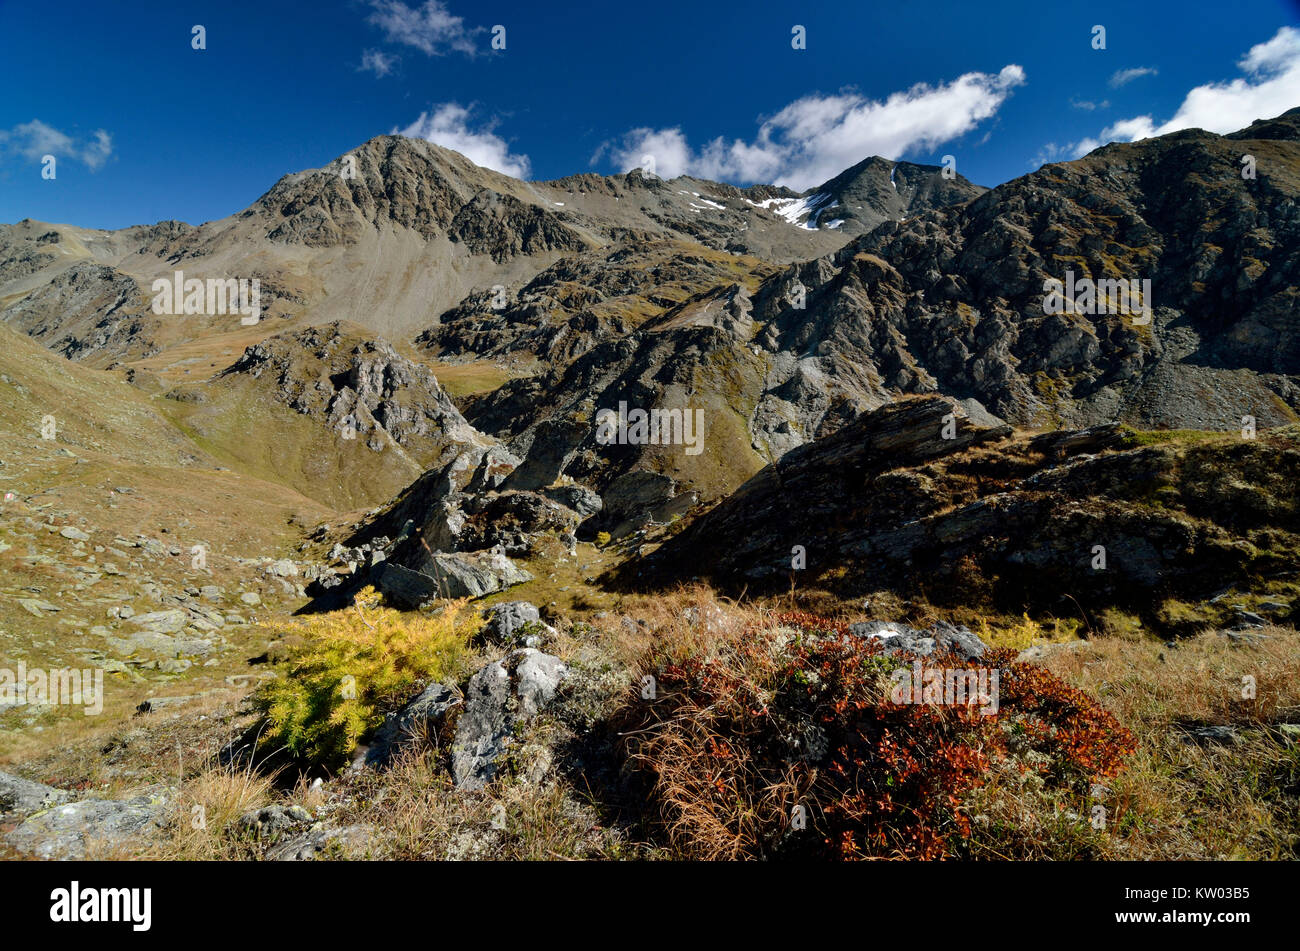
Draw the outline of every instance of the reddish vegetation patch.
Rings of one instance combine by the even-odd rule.
[[[965,799],[1000,765],[1038,773],[1049,787],[1084,790],[1090,781],[1113,775],[1136,747],[1135,739],[1094,700],[1043,669],[1016,661],[1013,649],[991,650],[975,663],[950,654],[919,658],[884,653],[878,641],[850,637],[845,625],[806,615],[783,615],[778,623],[803,633],[775,650],[771,632],[751,630],[704,656],[696,655],[657,667],[655,699],[631,702],[622,725],[628,755],[650,778],[658,818],[678,849],[695,857],[895,857],[940,858],[958,853],[972,832]],[[970,670],[976,663],[990,680],[996,671],[997,709],[983,697],[960,702],[896,702],[898,678]]]

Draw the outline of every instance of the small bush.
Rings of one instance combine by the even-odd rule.
[[[611,539],[611,534],[605,531],[597,532],[595,543],[598,548],[602,548],[608,545]]]
[[[294,652],[281,678],[266,685],[256,696],[257,709],[265,716],[258,745],[265,750],[284,749],[294,759],[331,768],[344,764],[360,739],[380,723],[385,709],[399,704],[425,682],[460,677],[471,655],[467,644],[482,624],[478,611],[466,610],[466,601],[448,601],[438,614],[406,614],[379,606],[379,595],[369,586],[357,595],[351,608],[314,617],[297,626],[295,632],[306,642]]]
[[[655,697],[644,700],[639,691],[624,708],[618,724],[629,761],[648,779],[656,820],[679,852],[693,858],[815,857],[848,859],[897,856],[931,858],[962,854],[972,829],[963,801],[985,781],[994,762],[1037,773],[1048,786],[1083,791],[1092,780],[1115,774],[1135,747],[1134,738],[1091,698],[1041,668],[1016,662],[1014,649],[991,649],[977,664],[999,673],[998,710],[987,714],[976,704],[900,703],[891,698],[891,674],[918,659],[884,654],[878,641],[849,637],[844,626],[804,615],[782,615],[779,629],[753,630],[715,644],[709,652],[657,665]],[[975,667],[952,656],[932,656],[922,661],[922,671]],[[805,829],[791,822],[796,806],[802,807]]]

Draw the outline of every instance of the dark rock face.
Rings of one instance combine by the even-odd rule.
[[[1228,436],[1207,442],[1170,440],[1147,446],[1113,427],[1025,439],[1003,429],[981,429],[954,415],[947,440],[941,431],[952,406],[938,397],[893,403],[783,457],[633,568],[654,579],[679,580],[697,576],[752,589],[802,583],[824,583],[847,595],[888,589],[946,604],[1026,605],[1061,612],[1068,596],[1088,611],[1114,604],[1147,614],[1167,598],[1195,598],[1233,584],[1250,584],[1267,565],[1270,577],[1300,576],[1300,509],[1293,487],[1300,474],[1300,434],[1293,427],[1251,440]],[[807,567],[796,567],[799,545]]]
[[[866,254],[888,262],[876,281],[898,291],[895,299],[880,299],[880,318],[893,328],[904,355],[927,369],[944,392],[973,394],[1000,417],[1022,423],[1056,415],[1069,424],[1088,424],[1118,417],[1141,423],[1221,429],[1237,428],[1246,413],[1275,425],[1288,421],[1275,407],[1275,393],[1294,405],[1300,362],[1296,299],[1300,270],[1300,113],[1293,112],[1267,125],[1269,140],[1255,139],[1250,129],[1224,138],[1195,130],[1101,149],[1080,160],[1046,167],[966,203],[879,228],[833,256],[839,274],[825,286],[826,301],[809,309],[830,310],[854,290],[841,276]],[[1064,280],[1067,269],[1079,279],[1150,280],[1149,325],[1122,314],[1044,314],[1045,279]],[[1257,180],[1242,179],[1241,156],[1253,152],[1268,156]],[[1206,388],[1218,391],[1218,399],[1205,400]]]
[[[69,359],[80,360],[103,354],[121,354],[139,358],[149,355],[153,350],[139,339],[160,320],[150,313],[140,313],[149,297],[133,278],[116,268],[90,262],[78,262],[5,311],[5,318],[16,327]]]
[[[973,184],[960,175],[945,176],[943,167],[891,161],[878,157],[871,157],[848,169],[813,191],[820,199],[817,206],[818,224],[824,227],[831,221],[841,221],[836,230],[851,236],[869,232],[883,222],[901,220],[934,209],[963,203],[984,193],[987,189]]]

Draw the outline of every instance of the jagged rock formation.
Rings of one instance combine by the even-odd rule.
[[[464,445],[489,442],[465,421],[430,369],[401,356],[384,339],[362,339],[335,324],[274,336],[248,348],[240,359],[217,375],[215,389],[224,381],[251,378],[272,387],[272,398],[300,414],[313,416],[345,439],[359,439],[375,452],[394,442],[427,466],[435,466]]]
[[[667,581],[700,576],[727,585],[773,588],[799,582],[827,585],[848,597],[883,589],[935,603],[1076,614],[1117,605],[1170,627],[1179,623],[1170,599],[1198,600],[1216,592],[1295,584],[1300,578],[1300,510],[1293,487],[1300,476],[1300,431],[1293,427],[1248,440],[1236,435],[1205,439],[1136,437],[1117,425],[1031,437],[974,425],[948,399],[932,397],[898,402],[861,417],[834,434],[791,451],[641,562],[633,562],[626,577]]]

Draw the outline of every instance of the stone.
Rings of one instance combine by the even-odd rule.
[[[289,805],[273,804],[273,805],[249,812],[240,817],[239,824],[244,830],[258,837],[279,835],[287,831],[298,829],[304,825],[309,825],[314,821],[310,812],[300,805]]]
[[[267,859],[273,861],[307,861],[327,857],[335,853],[347,856],[363,855],[373,835],[369,827],[360,824],[346,827],[314,830],[292,838],[271,848],[266,854]]]
[[[551,701],[569,671],[557,657],[525,648],[481,668],[470,680],[466,689],[465,708],[458,721],[452,748],[452,775],[458,788],[469,791],[481,789],[495,778],[502,758],[513,744],[515,729],[531,718]]]
[[[179,609],[169,609],[134,616],[130,619],[130,623],[141,628],[150,633],[171,634],[180,633],[189,624],[190,618],[187,612]]]
[[[498,552],[480,552],[451,554],[437,553],[423,559],[419,570],[413,570],[389,561],[382,562],[372,577],[385,596],[401,607],[416,608],[440,598],[476,598],[502,590],[511,585],[531,580],[532,575],[516,566],[508,557]]]
[[[480,636],[487,640],[503,644],[510,643],[515,632],[530,623],[540,623],[540,612],[536,606],[526,601],[512,601],[495,604],[485,612],[486,622]]]
[[[142,795],[128,800],[110,800],[92,799],[58,805],[30,816],[7,835],[7,842],[18,851],[42,859],[78,859],[114,854],[120,850],[128,849],[140,838],[156,832],[164,825],[168,811],[169,795],[159,793]]]
[[[604,503],[600,495],[592,489],[581,485],[574,484],[541,489],[541,493],[548,498],[572,510],[581,518],[586,518],[602,511]]]
[[[952,650],[961,661],[971,661],[981,658],[987,648],[982,641],[967,628],[939,620],[930,630],[918,630],[905,625],[880,621],[854,623],[849,626],[849,634],[854,637],[879,639],[886,653],[899,653],[904,652],[926,657],[936,651]]]
[[[9,813],[28,814],[65,802],[71,798],[70,794],[62,790],[0,771],[0,814]]]
[[[380,767],[387,765],[401,750],[414,741],[430,735],[435,736],[448,712],[461,703],[461,698],[455,690],[441,683],[433,683],[427,687],[413,700],[397,712],[388,714],[376,732],[365,754],[364,761],[367,766]]]

